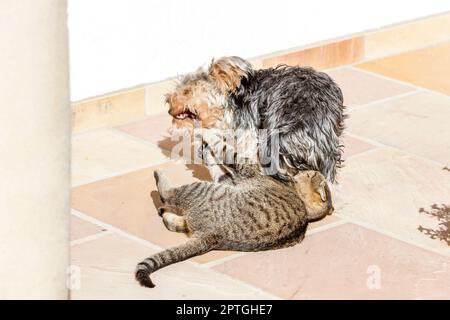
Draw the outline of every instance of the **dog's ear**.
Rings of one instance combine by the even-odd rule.
[[[216,61],[212,60],[209,69],[209,74],[216,82],[221,91],[226,94],[230,92],[234,92],[241,83],[242,78],[247,78],[250,74],[252,72],[252,68],[250,63],[243,59],[235,56],[231,57],[224,57]]]
[[[168,93],[164,94],[164,101],[166,104],[170,104],[171,100],[173,94],[171,93]]]

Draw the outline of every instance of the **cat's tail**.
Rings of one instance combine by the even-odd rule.
[[[207,235],[197,238],[192,238],[182,245],[164,250],[164,251],[157,253],[147,258],[138,264],[135,273],[135,278],[142,286],[152,288],[155,286],[150,278],[150,274],[162,268],[174,263],[186,260],[192,257],[204,254],[214,249],[217,245],[216,235]]]

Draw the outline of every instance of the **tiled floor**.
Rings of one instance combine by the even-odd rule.
[[[346,162],[339,175],[340,182],[335,191],[335,214],[323,221],[312,224],[303,243],[288,249],[257,253],[214,252],[163,269],[154,274],[156,289],[141,289],[133,279],[132,271],[139,260],[160,249],[184,242],[187,237],[166,230],[157,216],[155,206],[158,201],[152,176],[154,168],[163,168],[177,185],[200,179],[209,179],[208,173],[199,165],[185,166],[180,160],[167,159],[174,144],[166,131],[171,126],[167,114],[163,113],[113,128],[75,134],[73,139],[72,264],[81,268],[81,286],[72,290],[72,299],[134,298],[139,299],[197,298],[216,299],[312,299],[316,298],[355,299],[450,299],[450,171],[444,169],[450,165],[450,43],[332,70],[329,74],[341,85],[350,117],[344,139]]]

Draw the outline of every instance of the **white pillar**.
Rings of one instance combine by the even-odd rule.
[[[69,101],[67,31],[66,24],[66,0],[0,0],[0,299],[67,299],[66,274],[69,252],[68,238],[69,228],[69,191],[70,109]]]

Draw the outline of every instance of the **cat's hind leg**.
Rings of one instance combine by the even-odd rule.
[[[185,233],[189,232],[188,231],[188,230],[185,218],[182,216],[180,216],[171,212],[165,212],[162,214],[163,222],[164,224],[169,231]]]

